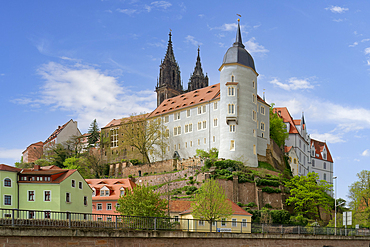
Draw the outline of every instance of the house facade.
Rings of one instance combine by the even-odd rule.
[[[101,214],[120,215],[120,213],[116,212],[116,208],[120,207],[118,206],[118,199],[122,196],[124,196],[127,192],[132,190],[136,185],[132,180],[128,179],[86,179],[87,184],[89,185],[92,191],[92,213],[97,214]]]
[[[18,178],[18,174],[21,170],[21,169],[14,167],[2,164],[0,164],[0,179],[1,183],[0,188],[0,202],[1,208],[6,209],[11,209],[18,208],[18,182],[17,184]]]
[[[27,147],[25,151],[22,152],[23,162],[24,163],[30,163],[34,162],[42,157],[43,153],[43,142],[42,141],[35,143],[31,144]]]

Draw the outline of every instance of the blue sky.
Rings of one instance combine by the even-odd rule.
[[[71,119],[78,120],[80,131],[85,132],[95,117],[101,127],[114,118],[120,118],[129,114],[153,111],[156,105],[154,89],[159,71],[159,65],[165,54],[169,32],[171,28],[175,56],[179,64],[183,81],[186,86],[195,65],[198,45],[200,45],[203,70],[208,73],[211,85],[219,82],[219,69],[224,54],[235,38],[237,13],[241,15],[243,42],[254,58],[258,76],[258,91],[261,96],[265,90],[267,102],[287,107],[294,118],[299,118],[304,111],[308,131],[312,137],[327,142],[334,160],[335,173],[338,177],[338,195],[345,198],[348,193],[348,187],[356,178],[356,173],[368,168],[370,157],[369,133],[370,125],[369,93],[370,85],[370,1],[193,1],[85,0],[75,1],[65,0],[61,1],[3,1],[0,10],[1,35],[0,44],[0,117],[0,163],[11,164],[20,160],[21,152],[31,143],[45,140],[56,128]]]

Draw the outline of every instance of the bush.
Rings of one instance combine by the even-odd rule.
[[[276,189],[269,187],[263,187],[262,190],[263,192],[270,193],[281,193],[281,190],[280,189]]]
[[[264,179],[260,179],[256,181],[256,185],[259,186],[264,186],[262,185],[271,186],[277,187],[281,184],[279,183],[281,182],[277,181]]]
[[[244,205],[240,202],[237,202],[237,204],[240,208],[241,207]]]
[[[302,215],[297,215],[299,216],[291,216],[290,219],[290,224],[295,225],[306,226],[308,223],[308,218],[303,217]]]
[[[273,223],[280,224],[290,224],[290,213],[286,210],[271,210],[271,216],[273,220]]]
[[[130,163],[134,166],[141,164],[141,162],[137,159],[132,159],[131,158]]]
[[[150,175],[148,174],[150,173],[146,172],[142,175],[145,176]]]
[[[249,203],[245,206],[250,207],[257,207],[256,203],[252,202]]]
[[[263,206],[266,208],[272,208],[272,206],[268,203]]]
[[[132,178],[134,177],[130,174],[129,176],[128,174],[128,178]]]
[[[208,169],[213,166],[213,162],[209,159],[208,158],[205,162],[205,166],[204,167],[208,168]]]
[[[217,161],[214,163],[217,168],[222,169],[233,168],[233,171],[240,170],[244,167],[243,163],[239,161],[231,160],[220,160],[222,161]]]
[[[273,171],[278,171],[270,164],[265,162],[259,161],[258,163],[258,167],[261,168],[262,168]]]

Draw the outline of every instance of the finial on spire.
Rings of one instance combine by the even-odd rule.
[[[242,39],[240,27],[240,20],[238,17],[238,24],[236,38],[234,45],[235,46],[237,46],[243,48],[245,47],[242,42]],[[242,16],[238,14],[237,14],[240,18]]]

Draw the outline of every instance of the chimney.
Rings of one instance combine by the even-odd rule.
[[[40,165],[34,165],[34,171],[39,171],[40,169]]]

